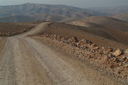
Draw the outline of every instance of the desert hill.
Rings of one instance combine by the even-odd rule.
[[[112,17],[122,20],[128,22],[128,12],[124,12],[126,13],[120,13],[113,16]]]
[[[3,74],[1,78],[3,82],[1,83],[5,84],[10,82],[15,85],[16,83],[21,84],[25,83],[27,84],[31,83],[45,84],[43,83],[50,84],[77,84],[75,83],[82,84],[86,84],[89,82],[83,82],[83,80],[88,80],[93,84],[94,80],[99,83],[94,85],[127,85],[128,83],[128,56],[127,58],[128,52],[128,22],[123,21],[115,18],[100,16],[106,14],[95,11],[68,6],[62,5],[53,5],[31,4],[27,3],[27,4],[11,6],[1,6],[0,9],[0,53],[1,67],[0,73]],[[23,80],[28,77],[30,77],[29,81]],[[70,78],[75,81],[70,82]],[[22,75],[24,79],[20,80]],[[60,76],[57,76],[59,72]],[[77,78],[73,78],[74,75]],[[33,80],[39,80],[34,82]],[[23,75],[28,75],[27,77]],[[64,81],[62,80],[67,79]],[[68,69],[71,68],[71,70]],[[17,76],[14,75],[17,74]]]
[[[57,35],[66,36],[70,38],[74,36],[77,37],[78,40],[85,39],[89,40],[93,42],[99,46],[102,47],[102,46],[104,47],[109,46],[114,48],[118,48],[119,45],[121,47],[119,48],[125,49],[128,47],[125,45],[120,44],[118,39],[115,38],[115,36],[110,34],[112,30],[113,33],[113,30],[111,29],[110,28],[110,33],[108,33],[109,30],[104,28],[103,27],[103,26],[93,23],[88,22],[87,21],[86,26],[78,26],[74,25],[61,22],[48,22],[48,24],[45,24],[44,27],[46,29],[41,30],[36,34],[34,35],[49,34],[53,34]],[[2,37],[8,36],[12,36],[20,34],[30,30],[33,29],[41,23],[46,21],[42,21],[40,22],[20,22],[16,23],[18,22],[12,23],[0,23],[0,36],[4,36]],[[124,33],[124,32],[117,31],[115,34],[115,35],[120,37],[120,35]],[[126,35],[121,38],[123,39],[127,39],[127,32],[126,34],[125,32]],[[101,30],[104,29],[106,30]],[[119,34],[120,32],[121,34]]]
[[[99,7],[95,8],[90,8],[90,9],[104,13],[109,14],[106,16],[108,16],[119,19],[120,20],[128,22],[128,6],[119,6],[117,7],[101,7],[103,8]]]
[[[126,27],[128,27],[128,23],[117,19],[115,18],[110,17],[98,16],[94,16],[92,17],[87,17],[87,18],[74,21],[71,23],[76,23],[76,25],[79,21],[79,24],[84,25],[87,23],[85,22],[89,22],[101,25],[101,26],[113,29],[122,31],[127,32],[128,32],[128,28]]]
[[[103,7],[102,8],[100,7],[95,8],[97,7],[94,8],[90,8],[90,9],[104,13],[106,13],[112,15],[116,15],[116,14],[128,12],[128,6],[119,6],[117,7]]]
[[[30,15],[45,14],[49,14],[60,15],[68,17],[76,17],[74,16],[81,17],[97,15],[104,15],[99,12],[94,11],[80,8],[70,6],[62,5],[53,5],[37,4],[31,4],[27,3],[27,4],[18,5],[6,6],[0,6],[0,11],[4,11],[2,12],[0,12],[0,16],[11,15]]]
[[[76,36],[78,40],[85,39],[89,40],[93,42],[99,46],[102,47],[107,47],[109,46],[115,48],[127,49],[128,46],[124,45],[124,42],[122,45],[122,42],[121,42],[112,35],[107,32],[109,31],[101,30],[103,28],[101,28],[102,26],[96,24],[94,25],[94,22],[93,24],[91,23],[87,23],[90,24],[92,26],[93,26],[95,27],[90,27],[78,26],[70,24],[58,22],[52,22],[50,23],[45,25],[44,27],[45,29],[34,35],[50,34],[63,36],[71,38],[75,36],[75,38]],[[127,38],[126,36],[123,38]],[[118,33],[114,33],[117,34],[118,36]]]
[[[52,17],[53,19],[53,15],[55,17],[56,15],[57,19],[56,21],[60,21],[63,17],[63,19],[66,18],[83,18],[91,16],[97,16],[106,15],[105,13],[101,13],[96,11],[86,9],[75,7],[63,5],[54,5],[38,4],[32,4],[28,3],[26,4],[18,5],[4,6],[0,6],[0,16],[1,20],[0,18],[1,21],[0,22],[4,22],[2,21],[6,20],[6,22],[15,22],[15,20],[10,21],[10,18],[11,20],[14,16],[18,23],[19,22],[20,22],[19,18],[27,18],[27,22],[28,21],[33,20],[37,21],[35,20],[40,20],[36,18],[38,15],[44,16],[44,18],[47,14],[48,15],[50,16],[46,17],[46,19],[42,18],[41,20],[47,20],[47,18]],[[25,22],[26,20],[26,19],[24,20]],[[54,22],[55,20],[55,19],[53,20]],[[7,18],[8,16],[8,20]],[[50,20],[52,21],[52,19]]]
[[[71,22],[71,24],[77,25],[81,26],[86,27],[90,30],[92,30],[91,33],[92,33],[105,38],[111,39],[115,41],[127,44],[128,42],[128,38],[127,40],[128,34],[128,23],[114,18],[108,17],[95,16],[93,17],[89,17],[84,19],[78,20]],[[107,35],[111,36],[111,38],[108,37]],[[98,32],[100,33],[97,33]],[[101,34],[102,33],[104,34]]]
[[[19,16],[21,15],[11,16],[1,17],[0,20],[0,22],[27,22],[36,21],[40,21],[44,20],[47,21],[51,21],[55,22],[65,20],[63,19],[68,19],[66,17],[57,15],[54,15],[50,14],[52,15],[46,14],[38,14],[40,15],[26,16]]]
[[[127,46],[114,42],[113,42],[102,37],[91,34],[92,32],[96,33],[95,29],[91,30],[91,29],[87,27],[77,26],[74,25],[57,22],[47,22],[43,23],[39,22],[30,22],[26,23],[0,23],[0,32],[5,32],[3,31],[4,29],[7,33],[9,32],[8,38],[4,36],[6,35],[1,35],[0,38],[0,50],[2,70],[0,72],[4,74],[1,79],[5,80],[4,84],[9,82],[11,80],[12,84],[16,84],[17,80],[12,80],[9,78],[13,78],[15,79],[15,73],[19,75],[20,76],[16,76],[18,79],[19,83],[24,83],[24,82],[28,84],[32,81],[40,78],[41,80],[38,81],[38,84],[53,84],[56,78],[61,80],[57,80],[56,84],[66,84],[60,81],[64,79],[69,79],[73,77],[75,73],[79,74],[80,78],[72,80],[77,80],[81,82],[73,82],[74,84],[76,83],[80,83],[84,84],[81,80],[86,80],[87,76],[89,76],[89,80],[91,80],[91,83],[93,79],[97,82],[93,85],[113,85],[111,84],[118,85],[127,85],[127,79],[128,81],[127,74],[127,62],[128,64],[127,56],[125,57],[127,53]],[[31,74],[27,77],[35,77],[30,80],[30,78],[27,82],[26,80],[19,81],[20,80],[22,75],[27,75],[28,73]],[[25,31],[21,29],[28,29],[28,26],[32,26],[30,25],[35,25],[36,27],[32,29],[29,30],[29,32],[23,33]],[[11,33],[15,31],[15,32],[22,32],[23,34],[16,36],[11,36]],[[51,69],[53,71],[49,71],[46,74],[43,70],[47,70],[47,67]],[[105,32],[98,30],[99,33],[107,35]],[[70,76],[71,77],[66,77],[64,78],[62,77],[66,75],[65,74]],[[51,75],[47,74],[48,73],[55,73],[55,75]],[[21,70],[21,68],[25,68],[27,71]],[[63,75],[59,76],[58,77],[58,72]],[[11,73],[8,74],[8,71],[5,70],[8,69]],[[35,74],[39,73],[38,77],[33,75],[37,75]],[[54,68],[59,68],[62,70],[56,69]],[[57,76],[54,78],[52,78],[52,76]],[[33,83],[36,85],[37,81]],[[67,83],[70,81],[63,81]],[[32,36],[36,34],[38,36]],[[12,70],[16,68],[18,70]],[[12,77],[8,78],[8,75]],[[114,49],[116,48],[121,48],[119,49]],[[90,73],[89,75],[85,75],[89,73]],[[51,80],[52,79],[53,82],[50,82]],[[39,82],[43,80],[45,81],[41,82]],[[115,82],[109,82],[111,81],[109,80],[113,81]],[[45,64],[46,64],[46,68],[45,69]],[[68,70],[71,68],[71,71]],[[32,70],[32,69],[36,69],[37,70]],[[88,84],[88,83],[85,82],[85,84]],[[49,75],[48,77],[47,79],[47,75]],[[42,31],[42,34],[38,34],[41,33]],[[68,61],[71,60],[72,62]],[[68,84],[72,84],[72,81],[71,83]],[[77,77],[76,74],[75,77]],[[56,61],[51,61],[54,60]],[[90,67],[85,67],[88,66]],[[65,68],[67,69],[62,69]],[[88,69],[87,71],[85,70]],[[79,70],[81,71],[76,71]],[[64,73],[67,72],[69,73]],[[44,75],[39,75],[42,74]],[[80,76],[83,75],[85,76]],[[48,83],[45,82],[47,81]],[[91,73],[91,77],[90,76]]]

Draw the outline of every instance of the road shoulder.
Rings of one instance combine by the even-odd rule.
[[[108,72],[95,65],[92,61],[92,63],[84,60],[84,61],[78,58],[74,57],[74,55],[68,53],[63,51],[62,49],[55,47],[47,43],[46,43],[38,37],[34,37],[33,39],[35,39],[37,41],[42,42],[40,43],[44,44],[49,47],[55,51],[56,51],[64,55],[68,56],[69,57],[65,57],[59,56],[61,57],[67,61],[68,62],[72,64],[78,69],[82,71],[89,81],[99,85],[128,85],[123,83],[122,83],[120,79],[120,82],[118,78],[114,76],[114,74]]]

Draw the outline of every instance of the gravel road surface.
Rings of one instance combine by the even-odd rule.
[[[43,29],[43,25],[46,23],[42,23],[36,28],[30,31],[20,35],[12,37],[8,37],[6,41],[6,43],[3,50],[1,51],[0,62],[0,85],[93,85],[91,81],[90,83],[85,76],[83,70],[76,68],[77,64],[78,63],[73,63],[73,61],[68,61],[65,59],[67,56],[58,52],[42,43],[33,39],[24,36],[38,32],[42,29]]]

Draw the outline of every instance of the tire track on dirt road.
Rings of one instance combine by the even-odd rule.
[[[42,30],[45,23],[42,23],[36,28],[30,31],[20,35],[12,37],[8,37],[5,47],[4,52],[1,58],[0,67],[0,85],[94,85],[90,82],[89,82],[80,69],[77,69],[73,63],[70,63],[63,59],[63,58],[67,56],[61,54],[45,45],[33,39],[28,38],[24,37],[30,34],[37,33],[41,30]]]

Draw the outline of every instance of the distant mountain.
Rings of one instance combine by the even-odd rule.
[[[12,16],[2,17],[0,18],[0,22],[26,22],[33,21],[35,20],[31,17],[27,16],[20,16],[16,15],[18,16]]]
[[[104,13],[106,13],[110,15],[115,15],[116,14],[128,12],[128,6],[120,6],[118,7],[104,7],[90,8],[90,9]]]
[[[23,21],[37,20],[41,20],[44,19],[44,20],[50,17],[50,18],[49,20],[54,21],[61,21],[59,20],[66,18],[64,19],[71,18],[83,18],[93,16],[101,16],[106,15],[105,13],[101,13],[96,11],[85,9],[80,8],[76,7],[69,6],[63,5],[54,5],[38,4],[32,4],[28,3],[26,4],[18,5],[4,6],[0,6],[0,22],[4,21],[9,22],[13,22],[18,21],[16,22]],[[43,16],[45,16],[45,18],[39,19],[37,19],[37,17],[38,15]],[[52,16],[56,17],[57,20],[53,19],[50,19],[52,18],[54,17]],[[22,21],[21,19],[22,17]],[[49,16],[46,16],[47,15]]]
[[[57,15],[59,16],[55,15],[41,14],[39,15],[27,16],[23,16],[19,15],[11,16],[2,17],[0,18],[0,22],[24,22],[37,21],[43,21],[41,20],[50,21],[54,21],[55,22],[64,20],[62,19],[67,19],[65,17],[61,16]]]
[[[120,13],[113,16],[112,17],[122,20],[128,22],[128,12],[124,12],[126,13]]]

